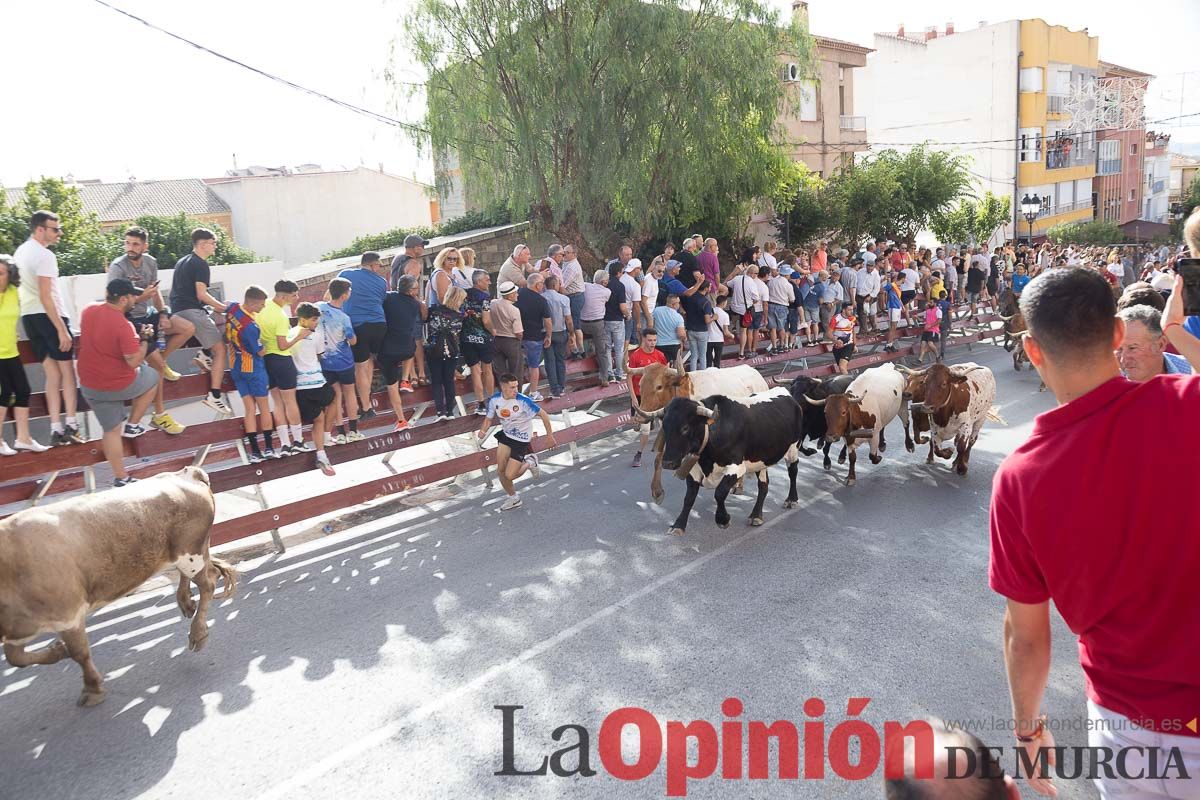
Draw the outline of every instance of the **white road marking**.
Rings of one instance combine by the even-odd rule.
[[[642,588],[614,602],[581,621],[530,647],[506,662],[493,666],[470,681],[412,710],[399,719],[382,726],[327,756],[306,769],[301,770],[259,796],[256,800],[282,800],[300,795],[301,788],[389,740],[410,725],[425,719],[462,697],[484,686],[507,672],[536,658],[571,639],[621,610],[667,585],[697,570],[709,562],[751,538],[762,535],[775,524],[790,517],[793,512],[785,512],[781,510],[763,526],[753,528],[737,538],[659,578]]]

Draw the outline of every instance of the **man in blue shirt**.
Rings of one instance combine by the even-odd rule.
[[[344,403],[346,417],[338,419],[335,440],[327,429],[326,436],[338,443],[366,438],[358,431],[358,403],[355,390],[356,374],[353,347],[357,341],[352,320],[343,309],[352,292],[352,286],[349,280],[339,277],[331,280],[326,293],[326,301],[316,304],[322,316],[320,328],[325,334],[324,350],[320,355],[320,362],[326,381],[334,388],[335,396],[333,408],[340,417]],[[349,431],[345,429],[348,421]]]
[[[1019,298],[1026,285],[1030,282],[1031,278],[1027,273],[1027,269],[1025,263],[1017,263],[1016,273],[1012,279],[1012,287],[1015,297]]]
[[[342,309],[349,317],[352,323],[356,340],[352,350],[358,398],[362,408],[359,419],[375,416],[370,395],[374,367],[371,360],[379,351],[387,330],[386,320],[383,309],[383,302],[388,290],[387,269],[382,265],[380,255],[374,251],[362,254],[360,267],[342,270],[338,277],[347,280],[351,286],[351,291]]]

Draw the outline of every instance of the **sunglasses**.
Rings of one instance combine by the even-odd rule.
[[[58,233],[62,233],[62,228],[59,226],[54,226],[46,225],[42,226],[53,232]]]
[[[455,256],[451,256],[444,259],[444,262],[455,263],[459,261],[459,258]]]

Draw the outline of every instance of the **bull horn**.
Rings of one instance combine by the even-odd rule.
[[[910,376],[923,374],[925,370],[914,370],[905,366],[897,362],[894,362],[895,368],[902,373]]]
[[[674,364],[675,373],[676,375],[681,374],[685,371],[685,360],[683,356],[683,351],[681,346],[677,352]]]
[[[700,403],[697,407],[697,414],[709,419],[715,419],[716,415],[715,411]]]
[[[999,319],[1005,322],[1012,320],[1016,316],[1015,314],[1007,316],[1002,315],[998,314]]]
[[[812,398],[806,394],[803,394],[803,399],[810,404],[816,406],[824,406],[827,402],[828,398],[817,400]]]
[[[927,405],[924,401],[919,403],[914,403],[910,405],[911,411],[918,413],[923,413],[928,414],[929,410]]]
[[[666,367],[665,370],[665,375],[669,377],[677,377],[680,373],[680,371],[670,367]]]
[[[626,370],[627,374],[640,376],[643,375],[647,367],[631,367]]]

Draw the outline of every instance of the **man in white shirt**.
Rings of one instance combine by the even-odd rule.
[[[640,289],[641,293],[642,321],[643,327],[653,326],[653,311],[657,304],[659,289],[659,281],[663,273],[665,262],[656,258],[656,263],[652,263],[650,270],[643,276]]]
[[[917,288],[920,277],[920,273],[913,266],[913,262],[909,261],[900,273],[901,285],[901,295],[902,309],[907,325],[912,326],[912,319],[910,313],[910,307],[917,295]]]
[[[640,340],[639,331],[643,324],[642,290],[639,280],[642,273],[640,259],[630,258],[625,265],[620,280],[625,289],[627,302],[631,310],[630,316],[625,319],[625,340],[627,344],[638,344]]]
[[[876,267],[875,261],[863,267],[858,277],[857,290],[857,301],[860,332],[874,332],[878,330],[876,317],[878,296],[882,287],[881,279]]]
[[[31,346],[45,373],[45,395],[52,433],[50,442],[53,447],[84,443],[76,421],[77,399],[77,383],[73,360],[74,350],[67,309],[63,302],[58,280],[59,273],[56,255],[48,248],[59,242],[62,232],[59,215],[40,209],[31,216],[30,236],[13,254],[21,279],[18,291],[22,321]],[[65,424],[61,415],[65,409]]]
[[[758,300],[758,289],[756,279],[743,270],[731,277],[727,283],[729,291],[729,312],[732,320],[736,325],[739,342],[739,351],[738,358],[745,358],[748,340],[752,354],[754,341],[751,337],[753,331],[761,327],[761,313],[755,314],[755,305]],[[745,318],[748,312],[752,320],[747,324]]]
[[[787,324],[789,306],[794,300],[794,288],[790,281],[781,275],[778,263],[768,268],[769,278],[767,282],[768,296],[768,310],[767,319],[771,342],[767,353],[780,352],[791,347],[791,340]]]

